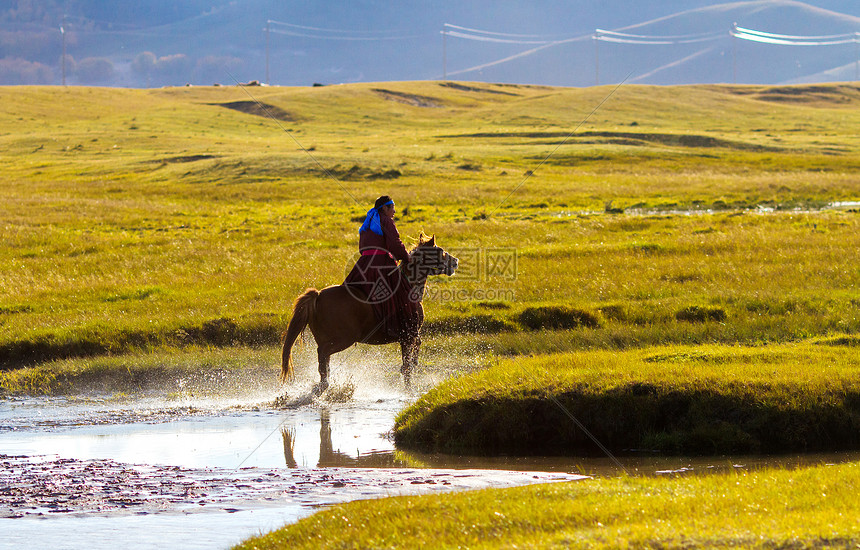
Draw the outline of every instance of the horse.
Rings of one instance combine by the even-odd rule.
[[[343,285],[332,285],[320,290],[309,288],[295,299],[292,317],[283,336],[282,365],[280,376],[282,383],[293,379],[292,348],[300,334],[309,326],[317,345],[318,367],[320,377],[319,392],[328,388],[330,356],[346,349],[357,343],[380,345],[400,343],[402,358],[401,372],[406,387],[411,387],[411,376],[415,367],[421,342],[420,331],[424,318],[421,302],[428,276],[444,274],[451,277],[455,272],[460,261],[435,244],[435,235],[428,238],[422,234],[417,245],[409,252],[409,262],[401,262],[400,269],[412,286],[414,295],[417,299],[418,322],[414,330],[396,337],[388,335],[375,315],[372,306],[362,293]]]

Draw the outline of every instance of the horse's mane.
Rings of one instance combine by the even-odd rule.
[[[425,246],[435,246],[435,235],[430,236],[428,237],[423,231],[419,234],[417,244],[409,250],[410,254],[416,250],[420,247]]]

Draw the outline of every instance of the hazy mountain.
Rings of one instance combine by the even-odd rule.
[[[723,3],[706,0],[608,0],[546,0],[402,1],[364,0],[317,2],[265,0],[149,0],[137,2],[109,2],[102,0],[0,0],[0,84],[53,84],[66,83],[123,86],[155,86],[260,80],[282,85],[442,78],[577,86],[617,82],[628,76],[628,82],[663,84],[734,81],[756,83],[807,82],[856,79],[859,43],[812,46],[775,45],[731,38],[732,24],[769,33],[808,36],[860,33],[860,3],[855,0],[764,0]],[[598,42],[593,39],[596,29],[650,37],[682,37],[664,40],[608,35]]]

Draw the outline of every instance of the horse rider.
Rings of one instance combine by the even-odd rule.
[[[376,200],[373,208],[368,211],[364,221],[359,230],[359,246],[360,256],[343,283],[355,297],[372,305],[376,318],[388,337],[395,341],[401,341],[417,329],[418,317],[417,303],[413,294],[411,285],[397,264],[399,259],[405,267],[409,260],[409,254],[401,240],[394,221],[395,204],[391,197],[384,195]]]

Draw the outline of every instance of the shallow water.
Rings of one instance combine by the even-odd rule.
[[[272,531],[307,515],[308,511],[300,505],[273,509],[258,509],[228,514],[162,515],[112,517],[67,517],[31,520],[0,519],[0,529],[3,533],[0,545],[3,549],[46,548],[57,550],[135,548],[141,549],[172,548],[200,549],[229,548],[252,536]]]
[[[669,207],[665,208],[625,208],[620,211],[629,216],[690,216],[707,214],[722,213],[744,212],[762,214],[785,213],[811,213],[831,211],[845,211],[860,208],[860,200],[850,200],[833,202],[819,207],[777,208],[767,205],[759,205],[749,208],[723,208],[719,209],[705,208],[689,208],[685,209]],[[551,215],[558,217],[605,215],[607,211],[590,210],[592,211],[562,211]]]
[[[397,413],[415,398],[398,390],[358,389],[349,386],[333,393],[334,401],[303,390],[276,405],[275,393],[206,397],[124,396],[98,396],[67,398],[8,398],[0,401],[0,548],[43,547],[56,548],[226,548],[256,534],[267,532],[314,513],[319,507],[356,499],[580,479],[581,475],[480,469],[465,464],[457,468],[429,467],[421,461],[397,454],[388,435]]]
[[[210,403],[193,406],[172,406],[151,401],[112,403],[76,402],[42,404],[37,400],[0,404],[0,448],[4,454],[85,459],[110,459],[130,463],[173,465],[194,468],[209,467],[231,469],[242,467],[258,467],[273,468],[289,466],[284,450],[284,437],[291,437],[293,444],[294,467],[316,467],[322,458],[335,465],[350,465],[348,458],[385,451],[393,451],[393,445],[386,436],[396,414],[406,403],[400,400],[390,399],[377,402],[357,402],[329,405],[312,404],[294,409],[280,410],[253,405],[245,407],[234,405],[221,409]],[[334,459],[320,456],[320,434],[323,424],[327,424],[334,453],[339,453]]]
[[[623,471],[641,475],[690,475],[731,470],[860,460],[860,453],[795,457],[716,457],[700,458],[636,456],[617,457],[622,467],[608,458],[546,457],[463,457],[397,452],[389,436],[396,414],[416,398],[402,390],[368,385],[364,382],[336,385],[332,393],[313,398],[309,384],[280,400],[279,387],[242,394],[102,396],[54,398],[9,398],[0,401],[0,547],[91,548],[134,548],[226,548],[255,534],[264,533],[311,514],[322,506],[357,499],[582,479],[582,475],[617,475]]]

